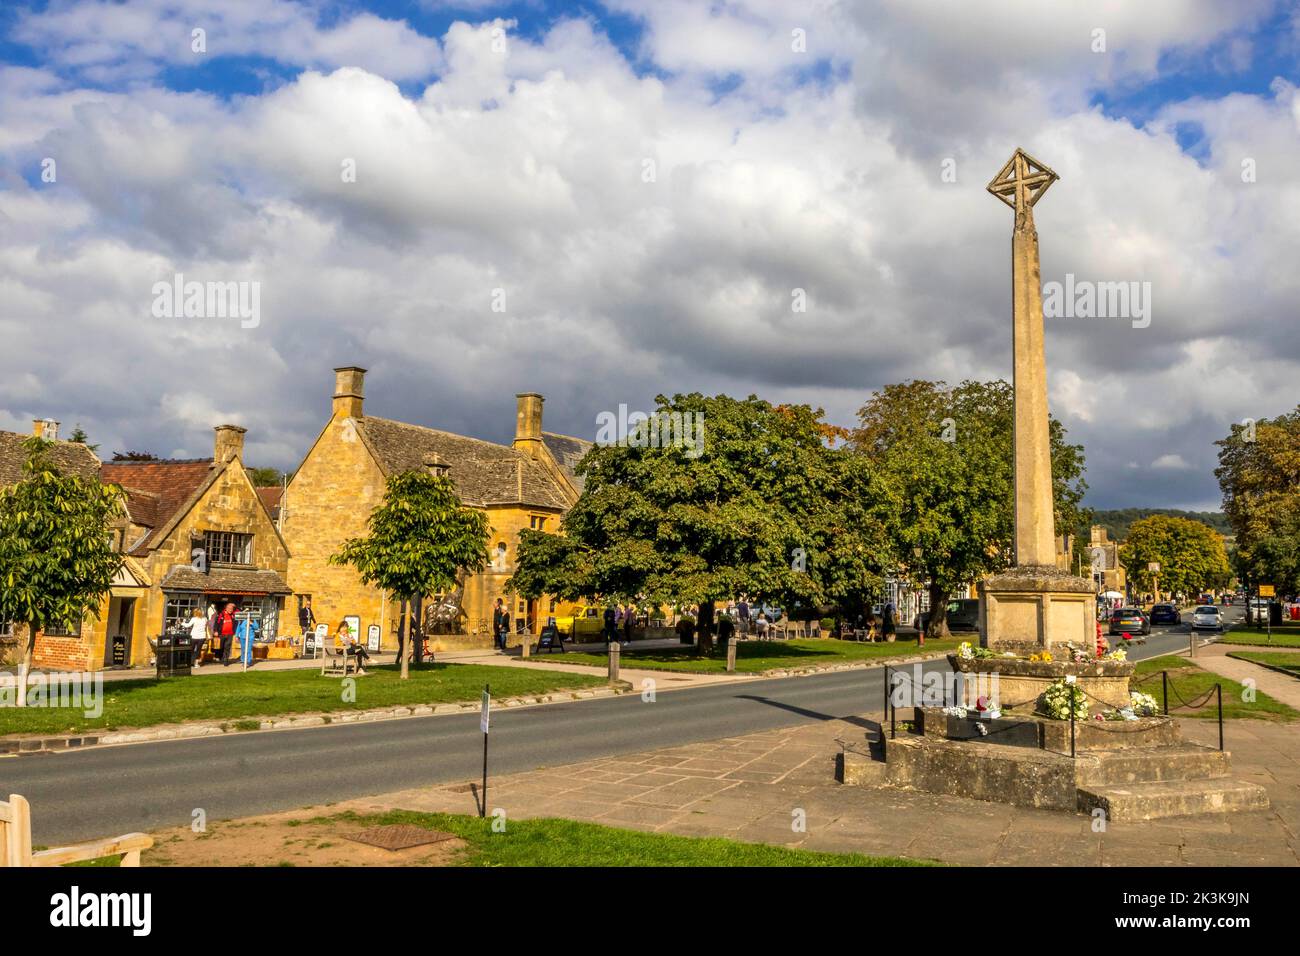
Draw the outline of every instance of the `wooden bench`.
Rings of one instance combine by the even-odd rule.
[[[141,851],[153,846],[153,838],[141,833],[133,833],[122,836],[33,852],[31,848],[31,831],[30,808],[28,801],[20,795],[11,794],[7,802],[0,801],[0,867],[53,867],[120,854],[122,867],[140,867]]]
[[[345,677],[351,674],[356,674],[359,668],[357,656],[351,654],[347,654],[345,649],[335,648],[332,641],[327,640],[322,646],[322,676],[334,676]]]

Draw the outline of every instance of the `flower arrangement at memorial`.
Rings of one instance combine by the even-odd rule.
[[[982,659],[987,659],[996,656],[993,651],[981,646],[974,646],[968,641],[961,643],[957,650],[957,657],[963,660]]]
[[[1105,659],[1109,660],[1124,661],[1127,659],[1127,649],[1120,647],[1111,651],[1106,655]]]
[[[1049,651],[1043,651],[1041,652],[1030,654],[1029,660],[1032,662],[1049,662],[1053,661],[1053,654]]]
[[[1052,683],[1040,698],[1043,712],[1054,719],[1063,720],[1069,719],[1071,711],[1070,701],[1072,696],[1074,701],[1074,712],[1077,719],[1087,717],[1087,698],[1081,687],[1074,683],[1068,683],[1063,678]]]
[[[1130,705],[1122,708],[1107,710],[1104,714],[1098,714],[1096,718],[1117,721],[1137,721],[1140,717],[1155,716],[1158,712],[1158,706],[1153,696],[1137,691],[1130,691]]]

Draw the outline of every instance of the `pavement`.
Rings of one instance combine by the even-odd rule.
[[[1295,866],[1300,864],[1300,747],[1292,727],[1263,721],[1232,721],[1227,732],[1233,755],[1234,776],[1263,784],[1273,803],[1271,810],[1111,824],[1097,834],[1090,817],[916,792],[839,785],[834,779],[834,756],[844,746],[862,750],[879,730],[878,712],[730,737],[620,754],[489,778],[488,813],[504,809],[507,822],[532,817],[558,817],[660,833],[720,837],[815,850],[906,857],[972,865],[1079,866]],[[350,809],[363,813],[394,809],[477,815],[480,795],[473,778],[466,782],[419,787],[302,811],[303,819]],[[1182,720],[1184,734],[1190,740],[1211,745],[1218,726],[1209,721]],[[209,837],[219,853],[220,832]]]
[[[1239,683],[1253,681],[1256,689],[1274,699],[1300,711],[1300,680],[1250,662],[1227,657],[1232,652],[1265,650],[1278,651],[1296,650],[1264,645],[1259,646],[1214,643],[1199,648],[1194,661],[1198,666]]]

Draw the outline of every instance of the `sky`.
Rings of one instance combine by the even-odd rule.
[[[507,442],[513,434],[517,391],[545,394],[545,429],[594,439],[602,411],[653,408],[655,394],[698,391],[813,404],[846,426],[873,390],[897,381],[1011,378],[1010,211],[984,189],[1018,146],[1061,176],[1035,208],[1044,283],[1119,283],[1143,293],[1146,316],[1045,318],[1050,407],[1086,454],[1090,506],[1219,508],[1214,442],[1238,421],[1276,416],[1300,403],[1300,5],[1294,0],[986,0],[485,2],[424,0],[7,0],[0,8],[0,428],[28,432],[34,417],[81,425],[104,458],[121,449],[187,458],[210,455],[214,424],[247,426],[246,464],[294,468],[329,416],[334,366],[365,366],[367,413]],[[186,314],[159,299],[175,277],[257,291],[257,318]]]

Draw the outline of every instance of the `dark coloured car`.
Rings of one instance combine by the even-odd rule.
[[[948,628],[953,631],[964,630],[972,631],[979,629],[979,599],[958,599],[948,602],[946,620]],[[913,625],[918,631],[927,628],[929,617],[929,611],[918,614],[914,619]]]
[[[1109,632],[1112,636],[1127,632],[1131,634],[1149,635],[1151,628],[1150,619],[1142,609],[1133,607],[1126,607],[1113,611],[1110,619]]]
[[[1181,613],[1176,605],[1167,603],[1153,605],[1150,615],[1150,624],[1157,624],[1167,623],[1176,625],[1181,624]]]

